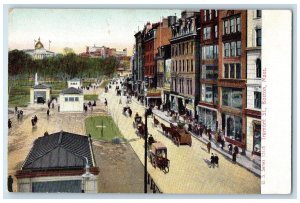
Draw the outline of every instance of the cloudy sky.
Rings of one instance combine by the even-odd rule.
[[[51,40],[50,50],[61,53],[64,47],[70,47],[77,53],[85,52],[85,46],[91,46],[95,45],[99,46],[103,45],[120,50],[126,47],[131,55],[134,42],[134,35],[138,28],[142,28],[147,21],[154,23],[160,21],[161,17],[166,17],[170,15],[175,15],[180,16],[181,10],[169,10],[121,9],[12,9],[9,14],[9,49],[32,49],[34,45],[34,41],[40,37],[41,41],[47,50],[49,47],[49,40]]]

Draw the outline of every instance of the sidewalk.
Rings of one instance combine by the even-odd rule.
[[[251,156],[251,152],[247,151],[246,150],[246,155],[238,155],[236,160],[237,164],[243,167],[260,177],[261,175],[261,158],[258,156],[255,157],[255,160],[252,161],[250,158]],[[212,137],[211,145],[212,149],[216,150],[217,151],[226,157],[231,160],[232,159],[232,155],[228,152],[227,142],[225,142],[224,150],[222,150],[215,140]],[[166,115],[166,113],[156,109],[153,109],[153,113],[162,119],[170,123],[171,123],[170,119],[172,119]],[[190,133],[193,137],[206,144],[209,142],[208,137],[205,135],[201,137],[198,136],[191,132]]]

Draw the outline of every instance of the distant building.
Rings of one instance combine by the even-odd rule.
[[[41,103],[43,104],[50,100],[51,88],[49,85],[43,84],[39,84],[37,85],[36,85],[31,88],[30,89],[30,103],[32,104],[37,103]]]
[[[95,58],[99,58],[116,57],[126,57],[127,55],[127,50],[126,48],[120,51],[118,51],[114,48],[111,48],[103,46],[99,47],[95,45],[93,46],[87,46],[86,48],[86,52],[81,53],[80,56],[82,57]]]
[[[20,170],[16,171],[17,187],[18,192],[32,192],[55,193],[59,192],[66,193],[79,193],[83,192],[88,193],[97,193],[98,189],[97,178],[98,180],[99,169],[96,165],[93,151],[91,138],[86,136],[61,131],[61,132],[54,133],[49,135],[45,135],[36,139]]]
[[[82,90],[79,88],[70,87],[61,91],[59,98],[60,110],[60,112],[82,112],[83,110],[84,96]]]
[[[35,44],[35,45],[34,49],[27,49],[23,50],[23,51],[31,56],[32,56],[33,59],[42,59],[55,56],[55,52],[51,52],[51,51],[45,49],[43,44],[41,42],[39,37],[38,40]]]
[[[74,78],[67,81],[68,82],[68,86],[69,88],[72,87],[79,89],[77,88],[81,88],[82,84],[81,81],[82,80],[78,78]]]

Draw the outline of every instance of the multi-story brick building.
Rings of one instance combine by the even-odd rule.
[[[143,94],[142,89],[142,83],[144,79],[143,56],[143,35],[141,31],[139,31],[134,35],[135,37],[135,53],[134,57],[135,56],[133,72],[133,84],[134,88],[133,88],[136,95],[140,95]]]
[[[195,115],[195,104],[197,104],[200,92],[199,85],[199,79],[200,75],[199,70],[200,63],[199,34],[200,20],[199,22],[200,12],[186,11],[181,12],[181,18],[176,21],[172,26],[171,51],[171,91],[170,95],[171,105],[171,109],[182,114],[186,113],[192,117],[196,116]]]
[[[219,45],[218,38],[219,40],[218,23],[218,10],[200,10],[200,22],[201,26],[200,35],[201,59],[200,72],[200,83],[197,85],[201,86],[201,90],[200,101],[197,107],[198,121],[212,130],[213,133],[217,131],[218,125],[217,115],[219,114],[218,107],[218,89],[217,85],[218,75],[218,59],[219,55],[218,50]]]
[[[247,138],[246,140],[247,150],[252,152],[260,156],[261,142],[261,80],[261,38],[262,22],[261,18],[262,10],[248,10],[247,13],[247,106],[245,111],[246,113]]]
[[[155,69],[155,57],[154,59],[155,53],[155,37],[157,28],[159,24],[160,23],[152,24],[148,22],[145,27],[143,31],[144,36],[144,53],[143,51],[144,57],[144,77],[147,89],[148,88],[153,88],[156,86]]]
[[[219,68],[218,75],[218,91],[219,111],[220,113],[218,119],[220,126],[225,136],[226,141],[235,145],[245,150],[246,146],[246,119],[245,112],[247,100],[246,82],[247,74],[247,57],[246,49],[247,45],[247,10],[223,10],[219,12],[219,59],[218,64]]]

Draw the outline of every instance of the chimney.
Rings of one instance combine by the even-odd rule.
[[[63,132],[63,130],[61,130],[59,136],[58,145],[60,145],[62,140]]]

